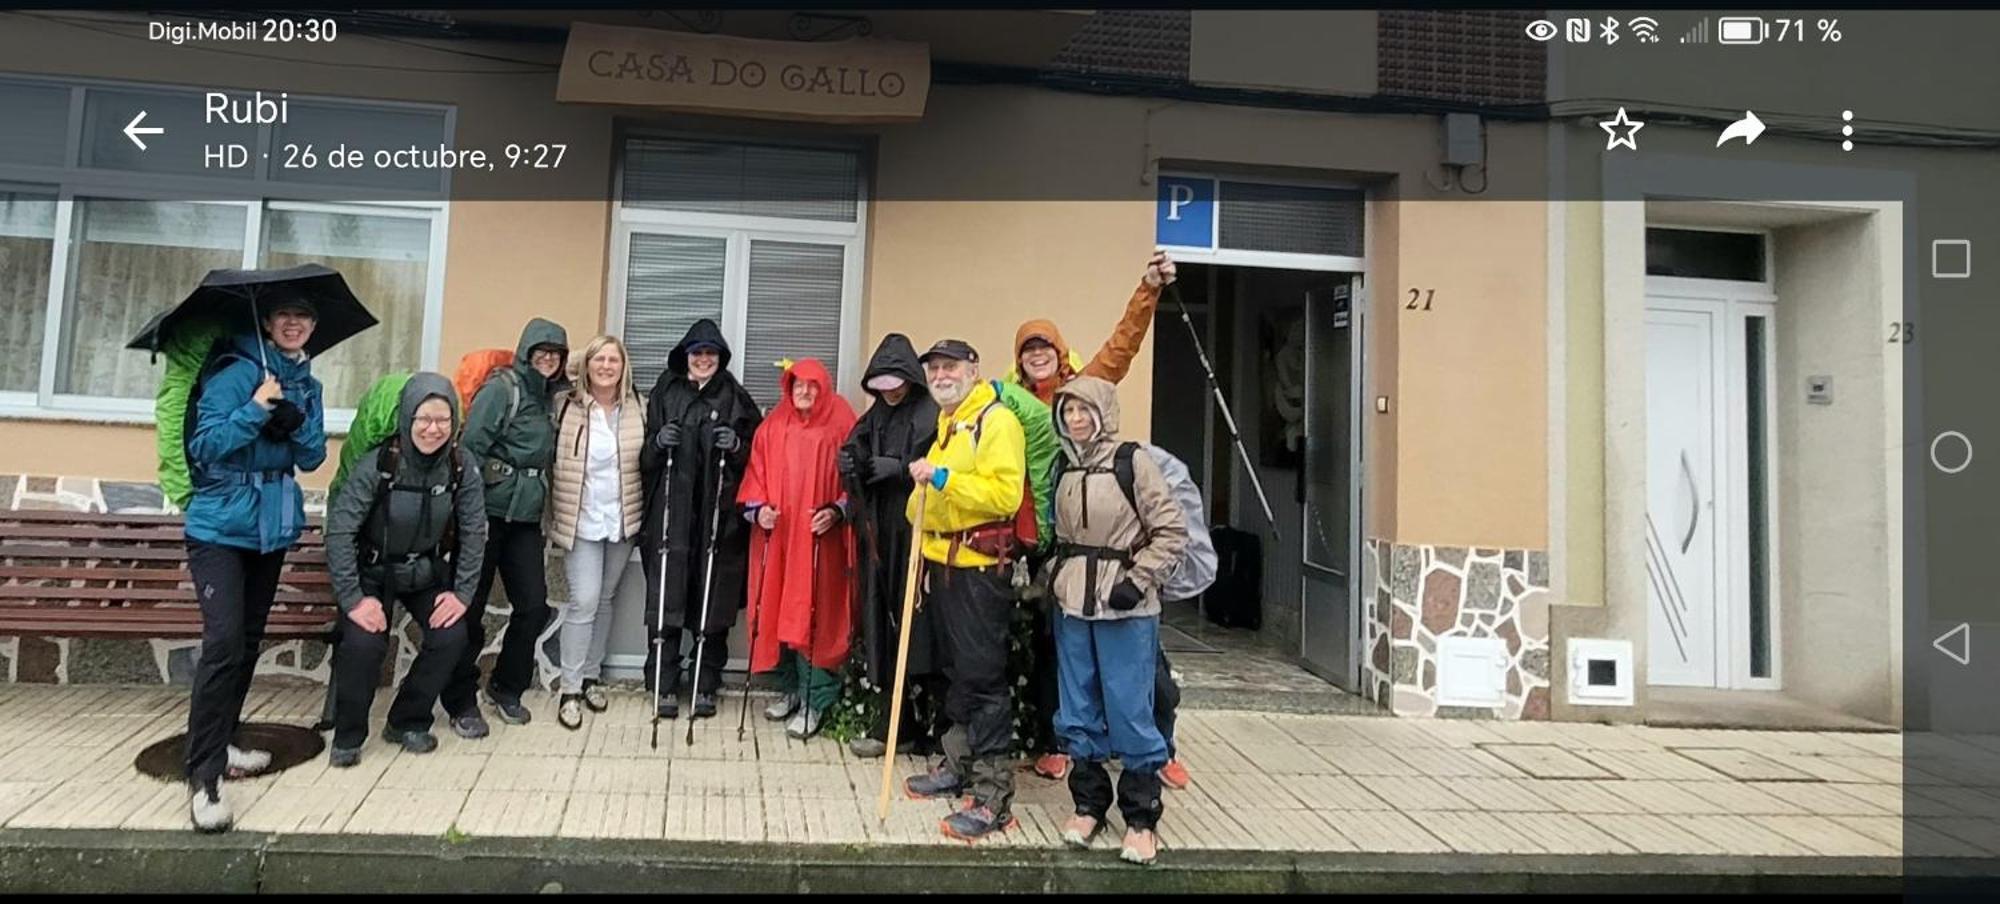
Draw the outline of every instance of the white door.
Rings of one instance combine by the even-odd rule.
[[[1718,554],[1726,529],[1716,516],[1723,457],[1720,452],[1718,378],[1723,355],[1721,307],[1676,299],[1671,307],[1655,302],[1647,309],[1646,388],[1647,474],[1646,546],[1649,586],[1648,680],[1651,684],[1712,687],[1718,685],[1718,607],[1722,588]]]

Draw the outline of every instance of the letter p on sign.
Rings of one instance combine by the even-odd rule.
[[[1163,176],[1158,179],[1158,195],[1156,207],[1156,245],[1210,249],[1214,244],[1216,182],[1212,179],[1180,176]]]

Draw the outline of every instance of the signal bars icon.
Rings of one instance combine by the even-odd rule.
[[[1704,17],[1678,40],[1681,44],[1705,44],[1711,42],[1711,30],[1709,18]]]

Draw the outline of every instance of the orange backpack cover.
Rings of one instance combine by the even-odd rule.
[[[474,397],[486,381],[496,370],[510,367],[514,364],[515,352],[501,347],[471,350],[461,357],[453,381],[459,395],[462,411],[469,411]]]

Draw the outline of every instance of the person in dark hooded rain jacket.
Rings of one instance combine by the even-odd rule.
[[[191,818],[198,831],[226,831],[234,819],[218,787],[222,777],[253,774],[270,767],[268,751],[238,749],[232,743],[250,685],[286,552],[298,540],[305,521],[303,498],[294,470],[315,471],[326,459],[322,393],[304,349],[318,320],[311,303],[292,299],[271,308],[261,322],[261,334],[235,337],[223,363],[204,379],[187,448],[194,493],[186,511],[185,528],[189,565],[201,613],[203,637],[191,693],[187,748],[187,777],[192,785]]]
[[[468,739],[483,737],[490,731],[476,701],[480,654],[485,646],[484,612],[496,574],[503,580],[512,609],[500,652],[487,685],[487,697],[503,720],[511,724],[526,724],[532,717],[520,699],[533,682],[535,645],[551,614],[548,606],[542,523],[556,443],[550,402],[568,355],[567,331],[549,320],[535,318],[526,325],[518,342],[514,364],[486,380],[472,400],[460,445],[479,459],[488,527],[480,581],[466,617],[467,642],[441,698],[455,734]]]
[[[481,575],[488,524],[478,458],[452,442],[460,423],[456,391],[447,377],[425,371],[412,376],[399,394],[397,433],[361,457],[329,506],[325,542],[333,593],[342,613],[335,680],[335,728],[329,761],[338,768],[358,764],[392,623],[387,606],[399,604],[409,612],[423,639],[389,711],[383,738],[413,753],[430,753],[438,744],[430,730],[434,707],[468,641],[467,600],[475,598]]]
[[[840,465],[848,489],[857,541],[858,605],[866,678],[881,700],[879,714],[865,736],[850,741],[850,751],[863,758],[880,757],[886,750],[890,706],[886,696],[892,688],[912,529],[903,511],[914,486],[908,470],[911,463],[924,457],[935,442],[939,413],[911,341],[904,334],[892,333],[883,338],[864,374],[864,388],[876,400],[857,422],[841,452]],[[941,699],[932,622],[927,609],[919,608],[913,618],[907,664],[906,696],[915,682],[926,682],[926,691]],[[914,751],[922,739],[914,709],[905,699],[898,747]]]
[[[679,651],[684,631],[702,661],[694,663],[693,709],[695,718],[714,716],[727,654],[727,639],[745,599],[750,524],[736,513],[735,501],[748,458],[751,439],[763,417],[755,401],[728,369],[732,354],[715,321],[698,320],[669,354],[668,363],[649,395],[646,422],[648,440],[640,453],[646,498],[644,562],[649,589],[644,609],[649,630],[664,633],[664,654],[674,658],[663,665],[659,715],[670,719],[678,716]],[[716,528],[712,585],[705,571],[712,522]],[[650,643],[644,679],[650,689],[655,671]],[[657,620],[662,592],[664,596],[664,625]],[[705,623],[702,604],[705,584],[708,602]]]

